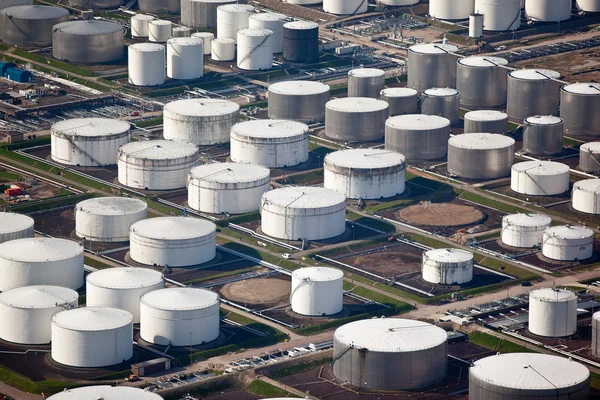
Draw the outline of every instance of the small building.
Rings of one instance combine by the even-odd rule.
[[[6,62],[2,61],[1,63],[0,61],[0,76],[5,76],[6,70],[9,68],[15,68],[17,67],[16,64],[15,64],[11,62]]]
[[[33,77],[31,72],[14,67],[8,67],[4,75],[9,80],[20,83],[27,83],[32,81]]]
[[[172,363],[170,359],[164,357],[130,365],[132,373],[138,376],[138,377],[142,377],[155,374],[159,374],[167,371],[171,369]]]
[[[0,92],[0,102],[2,102],[15,105],[21,103],[22,99],[24,96],[19,94],[19,93],[11,91],[7,91],[9,92]]]

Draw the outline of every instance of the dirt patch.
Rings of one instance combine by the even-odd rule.
[[[548,68],[560,72],[566,81],[575,82],[582,82],[586,81],[590,82],[597,81],[600,77],[600,49],[594,48],[570,52],[566,57],[564,53],[517,62],[516,65],[523,68]]]
[[[434,203],[425,201],[418,204],[404,208],[397,214],[401,219],[413,224],[429,226],[464,226],[478,223],[483,220],[485,216],[483,212],[473,207],[469,206],[447,203]]]
[[[234,302],[241,303],[261,304],[268,306],[289,303],[290,289],[290,281],[276,278],[257,278],[242,281],[234,282],[224,285],[220,292],[227,299]]]

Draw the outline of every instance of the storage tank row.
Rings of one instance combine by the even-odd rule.
[[[484,18],[484,25],[486,30],[497,31],[515,30],[521,26],[521,12],[522,4],[524,2],[525,18],[532,21],[551,22],[563,21],[571,18],[571,0],[520,0],[429,0],[429,15],[434,18],[444,20],[464,20],[474,13],[482,14]],[[593,5],[588,6],[588,2],[582,1],[581,9],[595,9],[598,7]]]

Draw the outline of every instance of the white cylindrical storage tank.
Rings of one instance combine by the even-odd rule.
[[[503,216],[502,221],[501,241],[506,245],[521,248],[532,248],[541,246],[543,242],[543,231],[551,226],[552,219],[548,216],[537,214],[512,214]]]
[[[407,68],[408,68],[407,87],[414,88],[420,93],[427,89],[437,87],[448,87],[452,88],[456,87],[457,70],[456,63],[457,57],[451,53],[457,53],[458,48],[454,45],[430,43],[428,44],[419,44],[411,46],[408,51]],[[436,0],[444,3],[450,3],[450,0]]]
[[[484,28],[484,15],[482,14],[477,13],[469,15],[469,37],[474,38],[480,38],[483,36]]]
[[[600,173],[600,142],[590,142],[584,144],[580,146],[580,155],[579,168],[584,171],[589,172],[596,173],[596,174]]]
[[[210,342],[218,338],[220,333],[219,326],[219,308],[220,300],[217,294],[208,290],[195,288],[168,288],[151,292],[142,297],[140,306],[141,324],[140,337],[147,342],[164,346],[192,346]]]
[[[270,168],[278,168],[295,166],[308,161],[309,127],[303,123],[286,120],[254,120],[238,123],[231,128],[231,144],[230,157],[233,162],[260,165]]]
[[[469,369],[469,400],[491,399],[498,400],[553,400],[558,399],[585,400],[589,399],[590,371],[583,365],[570,359],[552,355],[529,353],[509,353],[491,356],[475,361]]]
[[[422,276],[425,281],[436,284],[445,285],[458,285],[469,282],[473,279],[473,272],[474,258],[472,253],[464,250],[449,248],[444,249],[435,249],[424,252],[422,258]]]
[[[49,397],[48,400],[96,400],[100,399],[107,400],[121,400],[125,399],[138,400],[162,400],[163,398],[157,394],[152,392],[137,388],[124,386],[89,386],[87,387],[83,387],[71,389],[64,389],[63,391]]]
[[[75,290],[83,286],[84,272],[83,248],[79,243],[64,239],[35,237],[37,238],[26,238],[13,240],[0,244],[0,292],[17,287],[37,285],[50,285],[61,286]]]
[[[532,155],[548,156],[559,154],[563,151],[563,134],[564,122],[561,118],[553,116],[531,116],[524,119],[523,136],[523,150]]]
[[[203,264],[215,258],[216,254],[216,226],[211,222],[195,218],[175,217],[160,217],[140,221],[132,225],[130,229],[130,258],[139,263],[152,266],[185,267]]]
[[[174,79],[189,80],[203,78],[204,70],[204,52],[203,48],[204,44],[203,40],[199,38],[183,37],[169,39],[167,42],[167,77]]]
[[[595,13],[600,12],[600,1],[598,0],[576,0],[576,5],[575,3],[576,8],[582,11],[587,12],[593,12]]]
[[[52,334],[51,351],[52,359],[56,362],[67,366],[89,368],[110,366],[122,363],[130,359],[133,355],[133,316],[126,311],[108,307],[84,307],[69,310],[58,313],[53,316],[51,330]]]
[[[408,390],[426,387],[445,379],[447,370],[447,334],[443,329],[422,321],[394,318],[376,318],[360,320],[346,324],[334,331],[333,364],[333,374],[341,381],[353,386],[376,390]]]
[[[546,229],[543,233],[543,244],[542,251],[544,256],[554,260],[565,261],[584,260],[590,258],[593,254],[594,239],[592,230],[585,227],[571,226],[557,226]]]
[[[600,214],[600,179],[586,179],[574,183],[572,191],[572,207],[578,211],[590,214]]]
[[[107,166],[116,164],[116,154],[119,148],[130,141],[130,126],[129,122],[105,118],[77,118],[60,121],[54,124],[51,129],[51,156],[53,160],[62,164],[89,167]]]
[[[277,13],[265,12],[266,13],[252,14],[249,18],[249,28],[257,28],[271,30],[273,33],[271,37],[271,44],[273,53],[281,53],[283,50],[283,26],[286,20],[286,15]]]
[[[600,357],[600,311],[594,313],[592,317],[592,335],[591,354],[596,357]]]
[[[337,269],[324,267],[308,267],[295,270],[292,274],[292,278],[290,300],[292,311],[301,315],[314,316],[325,316],[337,314],[343,310],[343,272]]]
[[[560,115],[564,120],[564,134],[571,136],[600,136],[600,83],[576,83],[561,87]],[[600,1],[598,1],[598,12],[600,12]]]
[[[399,152],[405,156],[407,160],[431,160],[441,158],[447,154],[448,146],[448,140],[450,137],[450,121],[446,118],[435,116],[419,114],[408,114],[390,118],[386,121],[385,142],[385,149]]]
[[[211,59],[215,61],[232,61],[235,57],[235,40],[230,38],[218,38],[211,41]]]
[[[398,115],[413,114],[418,114],[418,93],[415,89],[409,88],[388,88],[382,90],[379,95],[379,99],[387,102],[389,106],[389,117],[393,117]]]
[[[259,28],[248,28],[238,30],[237,35],[237,65],[240,69],[252,71],[264,70],[272,68],[273,62],[272,37],[273,33],[271,30]]]
[[[567,192],[569,189],[570,169],[568,165],[556,162],[546,161],[525,161],[514,164],[511,169],[511,189],[518,193],[537,196],[549,196],[561,194]]]
[[[325,121],[325,105],[330,99],[330,86],[320,82],[308,81],[284,81],[269,85],[268,90],[268,116],[272,119],[284,119],[305,122],[305,123],[320,122]]]
[[[261,201],[261,229],[264,234],[277,238],[287,240],[320,240],[332,238],[343,234],[346,229],[345,221],[346,207],[346,197],[342,194],[328,189],[313,187],[287,187],[270,191],[264,194]]]
[[[382,90],[384,89],[385,83],[385,71],[373,68],[356,68],[358,69],[353,69],[348,72],[348,97],[368,97],[378,99]]]
[[[152,42],[163,43],[167,42],[172,35],[172,22],[165,20],[153,20],[148,22],[148,33],[149,41]]]
[[[508,130],[508,115],[502,112],[493,110],[479,110],[477,111],[473,111],[467,112],[464,116],[464,133],[473,133],[484,132],[496,134],[505,134]]]
[[[432,88],[424,91],[422,96],[421,111],[423,114],[430,115],[437,115],[448,119],[451,123],[451,125],[457,124],[460,120],[460,93],[458,90],[450,88]]]
[[[123,197],[101,197],[85,200],[76,204],[75,209],[75,231],[77,236],[86,240],[102,242],[125,242],[129,240],[129,229],[132,224],[136,222],[147,218],[147,203],[138,199]]]
[[[405,192],[405,174],[406,168],[405,157],[401,154],[393,151],[380,149],[351,149],[329,153],[324,160],[324,187],[339,192],[352,199],[375,199],[392,197]]]
[[[7,212],[0,212],[0,243],[7,242],[7,241],[25,238],[30,238],[34,237],[34,219],[25,215]]]
[[[339,15],[350,15],[361,14],[367,12],[368,6],[368,0],[323,0],[323,11],[327,13]]]
[[[156,18],[150,15],[140,14],[136,14],[131,17],[130,21],[131,25],[131,34],[132,38],[147,38],[149,35],[149,29],[148,25],[150,21],[152,21]]]
[[[530,332],[536,335],[546,337],[565,337],[574,334],[577,330],[577,296],[571,291],[566,289],[546,288],[542,288],[530,292],[529,297],[529,319],[528,328]]]
[[[556,81],[560,77],[560,73],[551,70],[541,69],[526,69],[511,71],[508,75],[507,100],[507,113],[510,118],[521,121],[530,116],[541,115],[559,115],[559,102],[560,82]]]
[[[165,46],[155,43],[139,43],[128,46],[128,82],[133,85],[138,86],[153,86],[162,85],[165,81],[166,76],[165,71]]]
[[[326,135],[330,138],[337,140],[350,142],[371,141],[377,141],[384,137],[385,133],[385,122],[389,114],[389,106],[385,101],[368,98],[337,98],[326,103]]]
[[[444,20],[458,20],[467,19],[474,11],[474,0],[429,0],[429,15],[434,18]]]
[[[484,15],[484,29],[490,31],[505,31],[518,29],[521,25],[521,0],[475,0],[475,12]]]
[[[106,21],[94,20],[80,20],[78,21],[68,21],[53,26],[52,31],[52,54],[54,58],[65,61],[69,63],[82,63],[93,64],[113,62],[123,58],[124,32],[124,28],[122,25]]]
[[[119,183],[128,187],[149,190],[171,190],[185,187],[189,170],[198,164],[199,151],[195,144],[181,141],[159,140],[133,142],[123,146],[119,149],[117,158]]]
[[[525,4],[525,17],[530,20],[545,22],[555,22],[569,20],[571,16],[572,0],[527,0]]]
[[[46,344],[51,342],[51,319],[57,313],[69,309],[77,307],[79,294],[71,289],[55,286],[26,286],[13,289],[0,293],[0,315],[4,323],[0,324],[0,339],[10,342],[21,344]]]
[[[187,38],[191,37],[191,29],[187,27],[179,26],[172,29],[172,37],[175,38]]]
[[[475,56],[458,59],[457,64],[456,87],[460,92],[460,101],[461,105],[472,108],[488,108],[497,107],[506,104],[507,98],[508,71],[505,67],[509,64],[506,59],[497,57]]]
[[[180,2],[181,14],[181,23],[186,26],[197,29],[217,29],[217,10],[219,6],[238,2],[238,0],[183,0]]]
[[[217,38],[222,39],[227,38],[237,40],[237,34],[238,30],[248,28],[250,15],[255,11],[254,7],[246,4],[226,4],[218,7],[217,10]]]
[[[512,163],[513,165],[515,148],[515,142],[512,138],[496,134],[480,133],[458,135],[450,138],[448,142],[448,164],[447,168],[449,173],[463,178],[474,179],[495,179],[510,176]]]
[[[173,140],[186,141],[203,146],[230,142],[230,131],[233,125],[239,122],[240,116],[240,106],[232,101],[216,99],[186,99],[167,103],[163,110],[163,135],[165,139]]]
[[[70,14],[65,8],[45,5],[22,5],[3,8],[0,11],[0,40],[5,43],[22,47],[44,47],[51,46],[52,42],[52,26],[69,20]]]
[[[86,279],[86,307],[101,306],[110,307],[126,311],[132,314],[134,323],[140,323],[140,298],[146,293],[164,288],[165,283],[161,272],[145,268],[122,267],[120,268],[110,268],[99,270],[88,275]]]
[[[210,55],[211,53],[212,45],[212,41],[213,41],[215,37],[214,33],[208,32],[199,32],[191,34],[191,37],[198,38],[203,40],[203,54],[206,55]]]
[[[261,166],[233,163],[213,163],[199,166],[190,171],[187,184],[188,194],[188,204],[190,208],[202,212],[214,214],[241,214],[259,211],[262,195],[270,189],[270,169]]]

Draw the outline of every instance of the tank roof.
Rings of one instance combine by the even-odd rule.
[[[414,89],[410,88],[402,87],[404,88],[387,88],[383,89],[380,93],[380,95],[388,97],[411,97],[416,96],[418,95],[418,91]]]
[[[558,125],[562,123],[563,123],[563,119],[559,117],[555,116],[531,116],[526,118],[525,117],[524,123],[525,122],[532,125]]]
[[[243,29],[239,29],[237,32],[238,35],[253,37],[260,37],[269,36],[273,35],[273,31],[269,29],[261,28],[245,28]]]
[[[22,5],[20,6],[16,6],[10,7],[0,10],[0,13],[4,14],[10,17],[25,19],[37,20],[58,18],[62,17],[69,16],[69,11],[61,7],[41,5]]]
[[[550,236],[555,237],[566,239],[580,239],[584,238],[593,237],[593,231],[590,229],[583,226],[574,226],[565,225],[561,226],[556,226],[547,228],[543,233]]]
[[[253,14],[250,17],[250,19],[261,21],[269,21],[273,22],[278,21],[284,21],[287,17],[286,15],[278,13],[268,12],[261,12],[263,13]]]
[[[550,176],[563,174],[571,172],[568,165],[557,162],[547,161],[525,161],[517,163],[512,166],[512,170],[518,172],[524,172],[528,174],[532,174],[536,176]]]
[[[8,212],[0,212],[0,234],[4,234],[21,231],[21,230],[28,229],[34,226],[34,221],[31,217],[21,214],[14,213]]]
[[[82,201],[76,204],[75,209],[80,211],[88,212],[95,215],[116,216],[125,215],[139,212],[148,209],[147,203],[138,199],[122,197],[100,197],[98,198],[94,198]]]
[[[154,52],[165,51],[165,46],[161,44],[157,43],[138,43],[128,46],[128,49],[131,49],[140,52]]]
[[[328,154],[323,162],[332,164],[336,166],[354,169],[376,169],[387,168],[399,165],[405,164],[405,156],[395,151],[380,149],[349,149],[332,152]]]
[[[56,286],[34,285],[15,288],[0,293],[0,303],[13,308],[29,309],[52,308],[62,304],[75,302],[79,296],[77,292],[68,288]]]
[[[156,309],[170,311],[170,310],[177,311],[194,310],[207,308],[219,303],[219,296],[214,292],[205,289],[185,287],[187,288],[166,288],[153,291],[142,296],[141,303],[149,307]]]
[[[215,99],[188,99],[184,100],[179,100],[167,103],[163,110],[182,115],[203,117],[208,116],[218,116],[227,115],[238,112],[240,110],[240,106],[232,101]]]
[[[573,191],[578,190],[595,193],[600,193],[600,179],[585,179],[574,183],[573,187]]]
[[[429,88],[431,89],[426,89],[423,93],[428,96],[441,97],[456,96],[460,94],[461,93],[457,90],[452,88]]]
[[[105,400],[121,400],[125,399],[134,400],[162,400],[161,396],[155,393],[132,387],[122,386],[90,386],[86,387],[83,387],[65,390],[49,397],[48,400],[96,400],[100,399]]]
[[[294,21],[292,22],[288,22],[284,24],[284,28],[288,29],[297,30],[305,30],[318,29],[319,25],[317,23],[309,21]]]
[[[201,38],[193,37],[179,37],[175,38],[171,38],[167,40],[167,44],[175,44],[179,46],[199,46],[199,45],[204,43],[202,39]]]
[[[250,13],[255,11],[255,8],[253,6],[245,4],[226,4],[218,7],[219,10],[225,12],[240,13],[244,12],[246,13]]]
[[[70,240],[54,238],[33,237],[35,238],[25,238],[13,240],[0,244],[0,259],[21,262],[40,262],[38,263],[66,260],[83,254],[84,248],[78,243]]]
[[[469,133],[467,134],[462,134],[454,136],[449,139],[449,144],[455,147],[459,148],[477,150],[490,150],[510,147],[515,145],[515,140],[507,136],[497,134],[483,133]]]
[[[580,148],[580,150],[586,151],[590,153],[600,153],[600,142],[587,142],[589,143],[582,144]]]
[[[577,297],[575,293],[567,289],[551,288],[542,288],[530,292],[530,296],[540,300],[562,302],[577,299]]]
[[[464,116],[465,119],[469,119],[473,121],[499,121],[503,120],[508,119],[508,115],[504,112],[493,110],[479,110],[467,112]]]
[[[60,31],[64,33],[76,35],[87,36],[110,34],[119,32],[123,32],[123,27],[120,25],[112,22],[93,20],[80,20],[76,21],[70,21],[61,23],[53,26],[53,31]]]
[[[136,14],[132,16],[131,19],[138,20],[147,21],[154,20],[155,18],[154,16],[143,14]]]
[[[123,154],[125,156],[137,159],[162,160],[187,157],[198,155],[198,149],[196,145],[192,143],[183,141],[159,140],[151,140],[149,141],[143,141],[133,142],[123,145],[119,150],[119,155]]]
[[[227,44],[235,43],[235,39],[231,38],[217,38],[213,39],[213,42],[215,42],[215,41],[220,43]],[[191,0],[193,1],[195,0]]]
[[[576,83],[567,85],[562,88],[565,92],[576,94],[586,95],[590,95],[599,96],[600,94],[600,83]]]
[[[504,66],[508,65],[508,61],[506,59],[498,57],[478,56],[472,56],[459,59],[458,62],[459,63],[466,66],[477,67],[491,67]]]
[[[477,360],[469,370],[469,374],[489,384],[510,388],[528,390],[545,390],[556,391],[556,389],[570,387],[586,381],[590,374],[588,369],[581,364],[566,358],[546,354],[526,353],[506,353],[492,356]]]
[[[379,69],[371,68],[357,68],[349,71],[348,74],[349,76],[362,77],[376,77],[385,76],[385,71]]]
[[[192,169],[189,174],[189,177],[206,182],[223,183],[238,183],[270,180],[270,170],[262,166],[249,164],[229,163],[216,163],[200,165]]]
[[[139,221],[135,223],[130,227],[130,231],[146,238],[161,240],[181,240],[197,238],[213,234],[217,231],[214,223],[196,218],[188,217],[159,217]]]
[[[132,289],[150,287],[163,282],[163,277],[160,272],[146,268],[122,267],[110,268],[99,270],[88,275],[86,279],[86,283],[99,287],[113,289]]]
[[[187,27],[183,26],[178,26],[173,28],[173,32],[182,32],[180,31],[186,32],[191,31],[191,29]]]
[[[441,249],[435,249],[429,250],[424,253],[424,256],[435,261],[449,263],[463,262],[473,260],[473,254],[470,252],[465,250],[449,248],[443,248]]]
[[[422,54],[440,54],[453,53],[458,51],[458,47],[451,45],[445,44],[441,44],[430,43],[426,44],[417,44],[409,47],[409,51]]]
[[[59,132],[64,135],[94,137],[116,135],[121,134],[130,130],[130,124],[127,122],[114,119],[102,118],[77,118],[75,119],[68,119],[56,123],[51,127],[52,131]]]
[[[268,89],[270,93],[271,92],[279,94],[290,95],[309,95],[316,94],[325,93],[330,91],[330,86],[320,82],[310,81],[284,81],[271,84]]]
[[[543,69],[525,69],[519,70],[512,71],[508,74],[513,78],[525,80],[539,80],[556,79],[560,78],[561,74],[553,70]]]
[[[342,279],[344,275],[342,271],[338,269],[326,267],[305,267],[293,271],[291,276],[301,279],[309,279],[312,281],[331,281],[335,280]]]
[[[527,213],[521,213],[517,214],[505,215],[502,220],[512,225],[527,227],[536,226],[549,226],[552,221],[550,217],[543,215],[539,214]]]
[[[295,138],[299,136],[307,136],[309,131],[308,125],[300,122],[288,120],[266,119],[261,120],[254,120],[242,122],[234,125],[231,129],[231,135],[251,138],[274,139]]]
[[[334,336],[336,340],[359,349],[366,349],[372,351],[398,353],[424,350],[438,346],[447,341],[447,333],[442,329],[431,324],[415,320],[392,318],[381,318],[360,320],[346,324],[335,330]]]
[[[385,125],[393,128],[405,130],[422,130],[439,129],[447,127],[450,128],[450,120],[440,116],[421,114],[407,114],[388,118]]]
[[[97,331],[115,329],[125,326],[133,322],[133,318],[132,314],[124,310],[108,307],[82,307],[60,312],[54,315],[52,319],[53,324],[64,329],[82,331]]]
[[[360,113],[380,111],[388,109],[389,107],[388,103],[384,101],[371,98],[361,97],[348,97],[346,98],[340,98],[332,100],[326,103],[326,108],[335,111],[353,113]]]
[[[155,20],[149,21],[149,24],[156,25],[172,25],[172,22],[168,20],[157,19]]]
[[[196,32],[191,35],[192,37],[205,38],[214,38],[215,36],[215,34],[211,32]]]
[[[264,202],[289,209],[311,209],[325,207],[337,206],[346,202],[346,196],[340,193],[329,189],[314,187],[286,187],[273,190],[265,193],[262,198]]]

